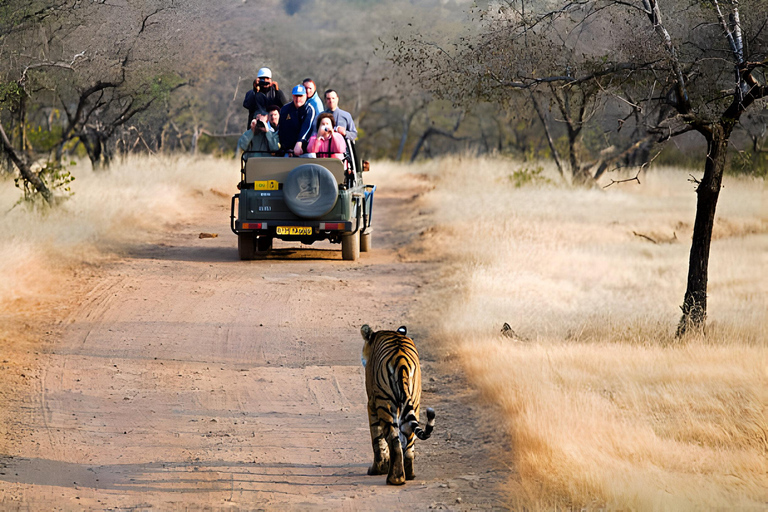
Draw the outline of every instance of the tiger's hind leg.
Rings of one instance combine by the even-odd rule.
[[[400,430],[395,426],[391,424],[387,426],[387,434],[386,438],[388,443],[390,455],[390,465],[387,480],[387,484],[392,485],[403,485],[406,481],[404,469],[403,452],[400,437]]]
[[[415,454],[415,450],[413,444],[413,439],[411,439],[409,449],[408,447],[404,453],[404,466],[405,476],[406,480],[411,480],[415,479],[414,464]]]
[[[375,415],[371,413],[369,408],[369,417],[371,437],[374,456],[374,460],[367,473],[369,475],[379,475],[388,473],[390,464],[389,451],[385,437],[381,426],[382,422]]]

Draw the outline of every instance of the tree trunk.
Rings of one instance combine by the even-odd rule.
[[[397,162],[401,161],[407,140],[408,134],[413,117],[413,115],[404,114],[402,120],[402,131],[401,138],[395,159],[396,163]]]
[[[200,136],[202,133],[202,128],[198,125],[196,125],[193,131],[192,141],[191,146],[191,150],[190,150],[193,155],[196,155],[198,151],[198,143]]]
[[[79,137],[85,148],[92,165],[94,171],[100,170],[101,166],[101,146],[98,138],[94,132],[88,130]]]
[[[594,186],[596,182],[594,178],[591,174],[589,165],[582,165],[579,156],[580,147],[579,136],[580,131],[573,134],[569,129],[569,160],[571,168],[572,178],[572,183],[581,187],[589,188]]]
[[[716,207],[721,186],[727,152],[727,146],[732,128],[718,123],[713,125],[711,134],[708,135],[708,151],[705,166],[705,173],[697,188],[697,207],[689,260],[687,287],[681,309],[683,313],[677,329],[677,336],[680,337],[689,332],[704,332],[707,310],[708,264]]]
[[[20,143],[19,148],[21,152],[25,152],[29,149],[29,144],[26,133],[26,122],[27,118],[26,105],[26,96],[23,92],[20,97],[19,104],[19,113],[20,135]]]
[[[20,152],[13,147],[2,125],[0,125],[0,143],[11,160],[18,169],[22,178],[25,182],[30,184],[39,192],[46,202],[50,204],[53,198],[53,194],[40,177],[32,171],[28,162],[27,156],[24,152]]]
[[[112,159],[112,153],[106,145],[108,137],[104,134],[94,129],[86,129],[84,133],[79,136],[80,141],[83,143],[92,165],[93,170],[96,171],[108,168]]]
[[[547,141],[551,151],[552,156],[555,161],[558,170],[562,178],[564,178],[564,172],[561,158],[557,150],[546,119],[533,93],[530,94],[535,109],[544,129]]]

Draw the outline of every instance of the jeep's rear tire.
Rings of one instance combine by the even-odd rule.
[[[371,237],[372,233],[370,232],[360,234],[360,252],[369,252],[371,249]]]
[[[341,243],[342,245],[342,260],[355,261],[359,259],[360,249],[360,232],[358,229],[354,234],[342,235]]]
[[[299,166],[290,171],[284,182],[283,189],[284,199],[290,211],[301,218],[319,218],[331,211],[335,205],[338,198],[338,187],[335,177],[328,169],[318,164],[308,163]]]
[[[238,233],[238,253],[240,260],[251,260],[255,258],[255,238],[252,233]]]
[[[256,240],[256,249],[257,253],[265,254],[271,251],[273,243],[273,238],[269,236],[258,236]]]

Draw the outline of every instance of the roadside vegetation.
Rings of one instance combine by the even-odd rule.
[[[509,435],[512,450],[498,455],[512,469],[507,493],[510,505],[532,509],[567,507],[695,510],[709,507],[760,506],[768,499],[766,421],[768,349],[768,275],[762,271],[768,240],[764,181],[756,178],[728,177],[714,232],[708,336],[676,338],[674,328],[679,290],[684,287],[688,245],[692,228],[688,214],[696,202],[685,169],[661,168],[642,173],[637,181],[588,190],[563,186],[551,164],[523,164],[512,159],[467,157],[438,159],[413,166],[374,161],[371,177],[385,195],[404,179],[428,179],[431,191],[411,199],[415,242],[400,251],[403,259],[439,261],[439,274],[433,276],[409,322],[428,332],[445,357],[458,357],[483,399],[504,413],[498,420]],[[107,173],[80,169],[71,187],[75,193],[52,212],[23,203],[14,207],[19,194],[7,181],[0,195],[0,255],[0,316],[4,317],[3,338],[12,326],[32,322],[64,296],[82,274],[148,240],[200,200],[227,203],[237,172],[233,160],[185,157],[136,157],[115,163]]]
[[[412,257],[442,261],[441,273],[434,278],[412,320],[428,322],[433,343],[445,344],[445,357],[458,357],[483,398],[503,413],[499,420],[510,435],[511,451],[500,455],[513,471],[507,492],[514,509],[579,508],[693,510],[722,507],[762,507],[768,499],[768,422],[766,418],[768,350],[768,276],[762,270],[768,246],[765,183],[751,178],[727,178],[714,233],[710,288],[710,320],[706,337],[675,338],[676,302],[683,287],[691,229],[689,213],[696,203],[684,169],[655,169],[640,175],[640,181],[583,191],[550,184],[515,186],[523,165],[509,160],[451,158],[406,169],[392,165],[386,172],[413,172],[425,175],[435,187],[416,204],[432,224],[406,252]]]
[[[238,174],[237,162],[206,157],[176,156],[159,157],[137,156],[115,163],[109,172],[93,172],[86,161],[75,165],[78,179],[70,184],[74,194],[52,210],[35,203],[18,202],[18,193],[9,177],[0,182],[0,264],[0,313],[19,312],[46,299],[53,300],[69,287],[73,269],[102,262],[119,254],[132,244],[145,242],[170,223],[183,221],[193,202],[206,197],[226,202],[233,192]]]

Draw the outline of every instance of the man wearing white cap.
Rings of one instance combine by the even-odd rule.
[[[272,71],[268,68],[264,67],[258,70],[257,77],[253,83],[253,89],[247,92],[243,103],[243,107],[249,110],[248,126],[256,114],[266,113],[271,105],[275,105],[281,107],[287,103],[285,96],[278,86],[277,82],[272,80]]]

